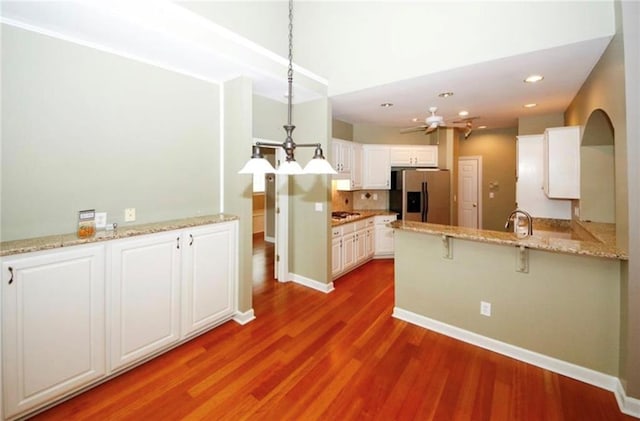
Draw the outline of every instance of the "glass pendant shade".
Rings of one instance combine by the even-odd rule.
[[[295,161],[285,161],[281,163],[276,173],[282,175],[297,175],[304,174],[302,167]]]
[[[276,171],[270,163],[266,159],[262,158],[251,158],[238,173],[239,174],[275,173]]]
[[[338,174],[332,167],[326,159],[322,158],[314,158],[305,166],[304,171],[305,174]]]

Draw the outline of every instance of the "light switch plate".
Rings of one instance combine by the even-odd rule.
[[[136,209],[134,208],[126,208],[125,211],[125,222],[132,222],[136,220]]]
[[[320,212],[323,210],[323,206],[322,202],[316,202],[315,205],[315,211]]]
[[[104,229],[106,226],[107,217],[107,213],[105,212],[96,212],[95,217],[95,224],[97,229]]]

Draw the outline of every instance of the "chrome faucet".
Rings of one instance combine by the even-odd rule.
[[[523,210],[517,209],[513,210],[507,219],[507,220],[505,224],[505,230],[509,230],[509,228],[514,217],[515,216],[519,213],[525,216],[527,220],[528,236],[532,236],[533,234],[532,222],[532,218],[530,214],[527,212]]]

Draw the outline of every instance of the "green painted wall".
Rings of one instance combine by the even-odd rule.
[[[396,230],[395,287],[396,307],[491,338],[614,376],[619,374],[618,359],[620,332],[620,261],[532,250],[529,251],[529,273],[516,272],[516,248],[505,246],[453,239],[453,259],[443,259],[442,240],[440,236]],[[492,304],[492,317],[487,317],[479,314],[481,300]]]
[[[124,208],[135,207],[137,219],[136,224],[219,212],[219,176],[220,166],[219,145],[219,86],[118,56],[2,24],[2,86],[1,237],[3,241],[76,231],[78,210],[90,208],[108,212],[108,221],[124,225]]]
[[[353,141],[353,125],[349,123],[344,122],[340,120],[332,119],[332,137],[347,140]]]
[[[443,139],[445,135],[441,129],[426,135],[422,131],[403,134],[400,133],[400,128],[386,127],[371,125],[353,124],[353,141],[366,144],[398,144],[421,145],[426,145],[437,144],[439,134]]]
[[[290,198],[289,245],[290,273],[323,283],[331,283],[330,260],[330,226],[331,176],[323,175],[290,176]],[[323,99],[295,105],[293,122],[296,126],[293,136],[296,143],[320,143],[327,154],[331,137],[331,110],[329,100]],[[314,148],[297,148],[295,155],[300,164],[304,166],[313,156]],[[322,211],[315,211],[315,203],[321,203]]]
[[[491,230],[504,231],[504,226],[506,219],[515,206],[516,137],[517,133],[516,127],[506,129],[482,130],[475,131],[468,139],[459,141],[458,157],[469,156],[482,156],[482,211],[483,229]],[[488,185],[497,182],[499,187],[492,189]],[[491,199],[489,195],[492,190],[495,198]]]
[[[253,283],[252,256],[252,204],[253,196],[251,176],[237,173],[250,157],[252,141],[252,112],[253,106],[252,81],[244,76],[224,83],[224,156],[224,212],[239,216],[239,283],[238,306],[240,311],[249,311],[252,307],[252,287]]]
[[[565,126],[564,121],[564,113],[553,113],[555,114],[550,114],[531,116],[518,117],[518,135],[528,135],[543,134],[546,128]]]

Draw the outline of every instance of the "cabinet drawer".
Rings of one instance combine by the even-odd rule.
[[[332,230],[332,238],[336,238],[342,236],[343,231],[343,227],[341,226],[339,227],[333,227]]]
[[[385,225],[391,222],[396,221],[397,218],[396,215],[386,215],[382,216],[376,216],[375,219],[375,224],[378,225]]]

